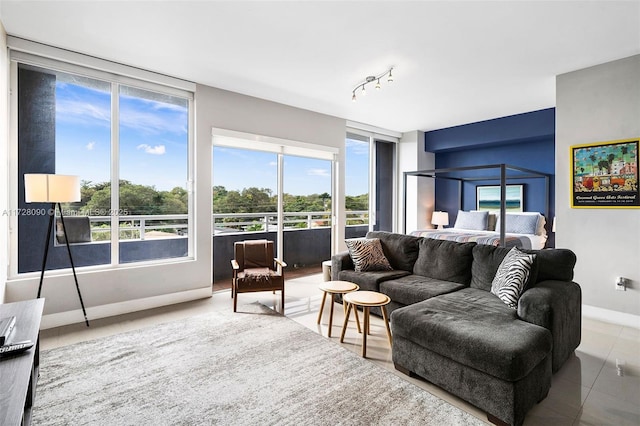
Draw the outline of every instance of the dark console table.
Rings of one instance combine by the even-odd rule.
[[[16,316],[16,325],[8,342],[14,342],[30,340],[36,343],[33,347],[26,351],[12,356],[0,356],[0,425],[12,426],[17,425],[29,425],[31,421],[31,413],[34,400],[39,367],[39,330],[44,304],[43,298],[14,303],[0,304],[0,318],[8,316]]]

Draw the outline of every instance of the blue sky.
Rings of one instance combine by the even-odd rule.
[[[177,186],[185,188],[187,179],[187,126],[188,120],[187,109],[173,104],[131,96],[120,95],[120,178],[139,184],[154,186],[160,190],[169,190]],[[81,179],[96,183],[110,180],[111,121],[110,116],[110,92],[72,84],[58,82],[56,89],[56,173],[79,175]]]
[[[248,187],[269,188],[275,195],[277,183],[277,154],[241,149],[222,147],[214,147],[213,162],[213,185],[222,186],[229,190],[241,190]],[[295,195],[302,195],[327,193],[331,194],[331,161],[301,157],[285,156],[284,163],[284,192]],[[368,144],[364,148],[361,143],[351,143],[347,140],[347,149],[348,160],[346,165],[347,195],[358,195],[368,192]]]
[[[188,116],[186,107],[140,97],[120,94],[120,178],[139,184],[154,186],[159,190],[169,190],[177,186],[185,188],[187,177],[187,130]],[[56,88],[56,173],[79,175],[80,179],[97,183],[110,181],[111,129],[111,103],[109,89],[103,90],[58,81]],[[271,153],[216,147],[213,160],[213,185],[224,185],[227,189],[240,190],[251,186],[270,189],[276,193],[276,155]],[[329,161],[300,157],[286,156],[284,165],[285,175],[284,192],[295,195],[305,195],[315,193],[331,193],[331,165]],[[368,172],[369,152],[367,143],[346,139],[346,195],[358,195],[368,192]]]

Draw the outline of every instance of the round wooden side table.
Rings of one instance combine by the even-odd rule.
[[[342,330],[340,342],[343,342],[351,310],[353,308],[357,316],[357,306],[363,307],[364,319],[363,332],[362,357],[366,357],[366,351],[367,335],[370,334],[370,307],[376,306],[381,307],[383,318],[386,328],[389,344],[392,345],[392,338],[390,330],[386,306],[390,302],[390,298],[384,294],[372,291],[356,291],[344,295],[343,301],[347,304],[347,310]]]
[[[329,320],[328,337],[331,337],[331,333],[333,322],[333,316],[335,300],[335,294],[345,294],[359,290],[359,286],[354,283],[346,281],[327,281],[322,283],[319,287],[324,293],[317,321],[320,325],[327,294],[331,294],[331,303]],[[360,331],[360,326],[358,316],[356,311],[356,318],[358,330]],[[346,303],[343,303],[345,313],[347,312]]]

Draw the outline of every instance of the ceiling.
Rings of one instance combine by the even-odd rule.
[[[640,53],[640,1],[410,1],[305,1],[289,2],[255,1],[16,1],[0,0],[0,18],[8,34],[99,57],[196,82],[400,132],[435,129],[555,106],[555,75]],[[352,89],[367,76],[382,73],[393,65],[394,83],[381,82],[382,89],[377,91],[369,84],[367,96],[351,102]]]

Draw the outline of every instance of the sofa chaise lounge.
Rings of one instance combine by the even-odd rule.
[[[521,425],[528,410],[548,395],[552,373],[556,372],[579,345],[581,337],[581,291],[579,285],[572,281],[576,257],[572,251],[565,249],[521,250],[527,254],[533,255],[525,285],[516,305],[509,306],[491,290],[498,271],[511,249],[473,243],[462,243],[384,232],[369,232],[366,239],[378,239],[389,265],[381,270],[355,271],[353,257],[346,251],[332,256],[332,279],[355,282],[361,289],[382,292],[392,299],[388,306],[393,336],[392,357],[396,368],[406,374],[419,376],[484,410],[492,423]],[[373,308],[372,313],[381,314]]]

